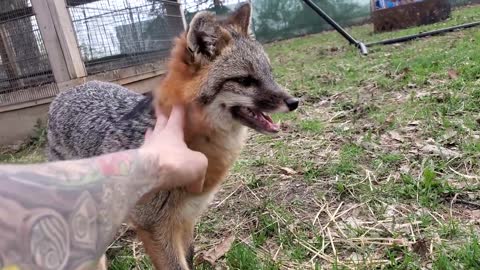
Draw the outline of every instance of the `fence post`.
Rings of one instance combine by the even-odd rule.
[[[185,15],[186,2],[183,2],[183,5],[182,2],[179,0],[178,0],[180,12],[182,18],[183,30],[186,31],[188,27]]]
[[[179,0],[168,0],[163,2],[165,5],[166,16],[167,21],[167,25],[170,29],[174,31],[179,30],[183,31],[186,30],[186,23],[185,25],[184,15],[182,11],[182,6]],[[179,23],[176,18],[177,18],[180,17],[182,21]],[[175,35],[177,34],[176,32]]]
[[[78,78],[85,77],[87,74],[78,46],[72,22],[66,6],[65,0],[31,0],[40,30],[49,59],[56,82],[61,83]]]

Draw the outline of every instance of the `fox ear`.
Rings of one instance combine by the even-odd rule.
[[[247,2],[242,4],[228,17],[227,22],[228,24],[232,25],[236,28],[238,32],[248,37],[248,36],[253,37],[252,24],[252,7],[250,2]]]
[[[189,25],[187,32],[187,44],[189,49],[193,54],[195,61],[202,63],[206,61],[212,61],[216,56],[220,55],[221,51],[224,49],[231,39],[231,35],[217,22],[214,13],[203,11],[196,14]]]

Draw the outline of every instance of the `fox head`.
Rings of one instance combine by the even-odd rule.
[[[252,37],[251,26],[252,9],[249,2],[241,5],[232,13],[221,19],[210,12],[200,12],[195,15],[185,33],[176,40],[169,64],[169,70],[166,77],[162,83],[157,99],[161,107],[185,103],[194,103],[201,107],[206,117],[210,122],[223,128],[238,125],[244,125],[262,133],[274,133],[279,131],[279,126],[273,122],[268,113],[285,112],[293,111],[298,107],[299,101],[277,84],[273,77],[270,61],[261,44]]]

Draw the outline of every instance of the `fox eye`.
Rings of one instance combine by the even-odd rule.
[[[253,77],[249,76],[245,76],[247,77],[240,77],[232,79],[232,81],[236,82],[236,83],[240,84],[245,87],[247,87],[251,86],[256,83],[256,81]]]

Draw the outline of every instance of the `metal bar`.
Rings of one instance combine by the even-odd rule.
[[[72,0],[68,1],[67,2],[67,8],[74,7],[78,7],[76,6],[87,4],[87,3],[101,1],[99,0],[93,0],[85,1],[84,3],[80,3],[74,2],[74,4],[70,4],[72,3]],[[168,0],[156,0],[155,3],[160,3],[158,2],[165,3],[166,3],[170,5],[181,6],[181,4],[177,2]],[[82,7],[82,9],[87,9],[103,11],[109,11],[109,9],[101,9],[89,7]],[[147,5],[134,6],[130,8],[135,8],[151,6],[151,4],[149,4]]]
[[[368,52],[367,46],[366,46],[361,42],[358,41],[354,38],[348,33],[337,23],[324,12],[323,10],[310,0],[303,0],[303,2],[309,6],[311,8],[329,24],[346,39],[348,40],[350,44],[354,45],[358,48],[359,48],[362,54],[366,55]]]
[[[101,0],[67,0],[66,3],[68,7],[73,6],[83,5],[86,4],[99,1]]]
[[[76,22],[88,19],[89,20],[96,18],[99,18],[109,15],[122,12],[130,11],[133,9],[138,9],[146,7],[149,7],[146,5],[142,6],[134,7],[130,8],[126,8],[117,10],[95,9],[89,8],[80,8],[83,10],[89,10],[104,11],[108,11],[108,12],[96,15],[89,16],[88,18],[72,19],[72,22]],[[162,14],[162,16],[167,17],[181,18],[181,15],[176,15]],[[70,7],[73,8],[77,8],[75,7]]]
[[[31,7],[26,7],[24,8],[7,12],[4,12],[0,13],[0,23],[8,22],[8,21],[20,19],[25,17],[29,17],[34,15],[33,8]]]
[[[480,22],[472,22],[474,23],[469,23],[451,27],[435,30],[406,36],[397,38],[391,39],[375,42],[372,42],[365,45],[368,47],[378,45],[386,45],[404,42],[419,38],[441,34],[441,33],[453,31],[459,29],[469,28],[473,27],[478,26],[480,25]]]
[[[48,71],[44,71],[26,75],[20,75],[14,78],[10,79],[0,79],[0,83],[13,81],[14,80],[27,79],[31,78],[46,77],[52,77],[53,75],[52,71],[50,70]]]

